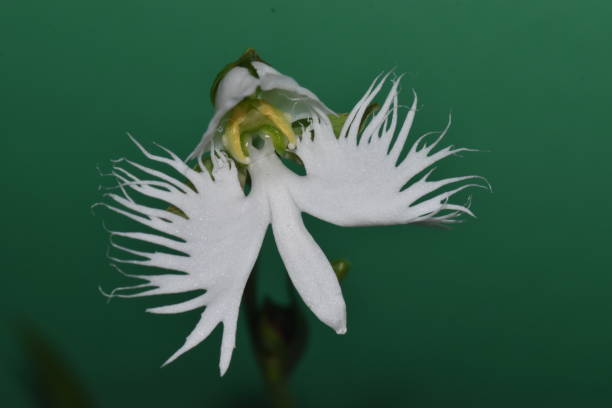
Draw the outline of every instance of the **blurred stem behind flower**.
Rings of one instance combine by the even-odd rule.
[[[36,406],[48,408],[91,408],[95,405],[88,391],[83,385],[81,379],[54,344],[48,340],[38,327],[26,320],[16,322],[14,328],[22,347],[25,360],[25,370],[22,377],[30,390]]]
[[[244,297],[250,336],[256,359],[261,370],[272,401],[275,408],[284,408],[295,407],[295,402],[289,390],[288,379],[305,351],[308,338],[308,328],[306,320],[298,301],[298,295],[289,280],[287,286],[290,300],[288,305],[280,305],[266,297],[260,307],[257,303],[257,274],[258,264],[256,264],[247,282]],[[349,262],[343,258],[330,262],[339,281],[345,278],[349,269]]]

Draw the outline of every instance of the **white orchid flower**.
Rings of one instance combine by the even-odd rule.
[[[254,50],[248,49],[237,61],[227,66],[219,75],[212,89],[212,97],[215,108],[215,112],[199,144],[186,160],[195,159],[209,148],[216,134],[221,136],[225,147],[236,161],[245,164],[249,163],[248,151],[242,143],[241,134],[248,134],[251,130],[261,129],[262,125],[268,123],[273,126],[267,128],[272,132],[271,137],[277,137],[275,143],[284,143],[279,139],[284,138],[290,149],[295,148],[296,138],[290,123],[315,116],[320,118],[333,113],[314,93],[302,87],[292,78],[282,74],[261,60]]]
[[[453,223],[462,214],[474,215],[466,205],[452,204],[448,201],[458,192],[480,184],[466,181],[482,178],[475,176],[454,177],[435,181],[429,179],[432,165],[447,157],[469,149],[450,146],[434,151],[448,130],[448,125],[428,146],[424,143],[429,133],[417,139],[406,154],[402,154],[417,108],[416,93],[409,112],[400,120],[398,96],[399,79],[394,79],[383,104],[366,126],[362,127],[367,108],[387,81],[387,76],[376,80],[349,114],[338,136],[334,134],[331,124],[321,106],[311,105],[317,114],[310,116],[310,124],[297,135],[294,152],[304,164],[306,175],[300,176],[288,169],[279,158],[270,139],[264,139],[263,147],[248,146],[249,162],[247,168],[253,185],[247,195],[239,182],[236,160],[216,148],[211,153],[212,171],[195,171],[170,150],[162,148],[167,155],[152,154],[134,140],[145,157],[168,168],[168,173],[127,160],[122,160],[147,176],[146,180],[117,165],[113,172],[119,184],[120,192],[107,194],[113,203],[101,204],[149,228],[154,232],[111,232],[111,237],[122,237],[157,245],[173,252],[145,252],[122,246],[112,241],[113,246],[137,257],[133,259],[111,258],[113,262],[148,266],[168,270],[172,273],[149,275],[128,275],[145,283],[116,289],[108,296],[135,297],[205,291],[182,303],[152,308],[148,312],[162,314],[181,313],[204,307],[199,321],[183,345],[164,364],[169,363],[204,340],[218,324],[223,323],[220,363],[221,376],[227,371],[234,348],[239,307],[245,285],[258,256],[266,230],[271,225],[277,247],[293,285],[305,303],[319,319],[339,334],[346,333],[346,309],[340,286],[328,259],[304,226],[301,213],[305,212],[323,220],[341,226],[354,226],[420,223]],[[184,216],[138,202],[127,192],[128,188],[136,192],[180,209]],[[240,74],[237,84],[231,84],[232,95],[247,95],[254,87],[255,82]],[[232,96],[217,103],[221,112],[238,100]],[[196,154],[200,169],[204,169],[201,157]],[[296,83],[283,77],[286,83]]]

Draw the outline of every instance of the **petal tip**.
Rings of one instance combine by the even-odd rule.
[[[162,368],[168,365],[173,362],[186,351],[189,349],[185,345],[178,350],[164,362],[161,366],[161,368]]]

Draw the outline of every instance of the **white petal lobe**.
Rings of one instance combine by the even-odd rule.
[[[447,132],[448,125],[429,146],[422,144],[422,139],[418,139],[406,155],[400,159],[403,148],[413,122],[416,110],[416,97],[399,130],[397,118],[399,79],[394,80],[390,90],[381,108],[361,131],[367,106],[381,90],[387,77],[375,81],[349,115],[337,139],[328,121],[313,119],[311,126],[301,139],[296,152],[305,164],[307,176],[299,179],[289,187],[299,209],[329,222],[344,226],[404,224],[417,222],[440,223],[457,222],[457,217],[462,214],[473,215],[467,207],[448,203],[449,199],[464,188],[474,186],[470,184],[447,191],[439,191],[454,183],[459,184],[475,176],[449,178],[438,181],[430,181],[425,177],[415,183],[412,179],[430,168],[434,163],[456,153],[472,149],[446,147],[436,152],[432,151]],[[437,194],[433,197],[426,199],[429,194]]]
[[[303,223],[300,212],[295,205],[288,193],[279,192],[271,197],[272,228],[279,252],[293,284],[306,304],[320,320],[340,334],[346,333],[346,308],[337,278],[328,260],[323,252],[306,229]]]
[[[144,280],[148,283],[114,290],[111,296],[130,297],[206,291],[178,304],[150,308],[149,312],[162,314],[186,312],[205,306],[200,320],[181,348],[168,359],[167,364],[205,339],[219,323],[223,323],[223,333],[220,368],[222,374],[227,370],[234,345],[239,306],[245,284],[259,252],[269,220],[268,205],[254,196],[245,197],[239,182],[235,165],[222,154],[215,152],[214,166],[212,177],[205,171],[200,173],[189,168],[172,153],[169,158],[153,155],[138,145],[149,159],[165,164],[175,171],[175,177],[136,163],[135,168],[143,172],[145,176],[153,176],[153,180],[144,180],[122,169],[117,174],[130,175],[118,178],[123,195],[113,194],[108,195],[118,205],[102,204],[110,209],[152,229],[150,232],[125,232],[111,231],[111,236],[126,241],[142,241],[176,253],[161,251],[146,252],[134,250],[111,241],[115,248],[136,256],[136,259],[112,259],[118,262],[155,267],[176,272],[171,274],[126,275]],[[134,200],[141,195],[161,201],[158,209],[147,204],[139,204]],[[169,204],[181,210],[185,217],[167,211]],[[128,188],[137,193],[134,197],[126,195]],[[186,177],[187,182],[178,181]]]
[[[252,194],[261,194],[262,189],[269,200],[272,228],[276,244],[292,283],[306,304],[320,320],[340,334],[346,333],[346,307],[337,278],[326,256],[306,229],[303,223],[300,210],[295,204],[288,188],[298,177],[287,170],[275,155],[268,143],[262,153],[254,152],[251,172],[254,184]]]

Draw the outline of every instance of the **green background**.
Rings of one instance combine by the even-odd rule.
[[[307,312],[310,334],[308,349],[290,384],[302,407],[418,406],[423,407],[610,406],[612,402],[612,281],[610,257],[610,125],[612,4],[601,1],[248,1],[35,1],[4,1],[0,13],[0,131],[2,166],[2,261],[0,311],[0,399],[6,407],[37,407],[28,379],[33,362],[24,353],[15,327],[22,322],[35,326],[61,355],[98,407],[238,407],[264,404],[266,399],[242,315],[231,368],[224,378],[218,378],[219,329],[201,345],[163,370],[158,366],[179,346],[199,316],[197,312],[173,317],[144,314],[145,307],[163,304],[163,299],[116,300],[109,304],[96,290],[125,283],[106,261],[107,237],[101,225],[103,214],[92,215],[88,206],[100,199],[98,165],[107,171],[111,157],[141,157],[124,134],[128,130],[145,142],[157,141],[185,157],[197,142],[211,115],[208,89],[218,69],[254,46],[265,59],[315,92],[336,111],[348,111],[378,73],[393,68],[404,73],[404,104],[410,104],[410,87],[419,92],[420,106],[413,135],[443,128],[450,110],[455,120],[446,142],[488,151],[451,159],[440,169],[439,177],[477,172],[489,178],[495,192],[474,191],[473,208],[479,217],[449,230],[409,226],[343,229],[306,217],[308,228],[329,257],[349,257],[353,267],[342,286],[348,307],[348,334],[339,337]],[[285,273],[270,236],[262,250],[263,279],[273,296],[281,296]]]

